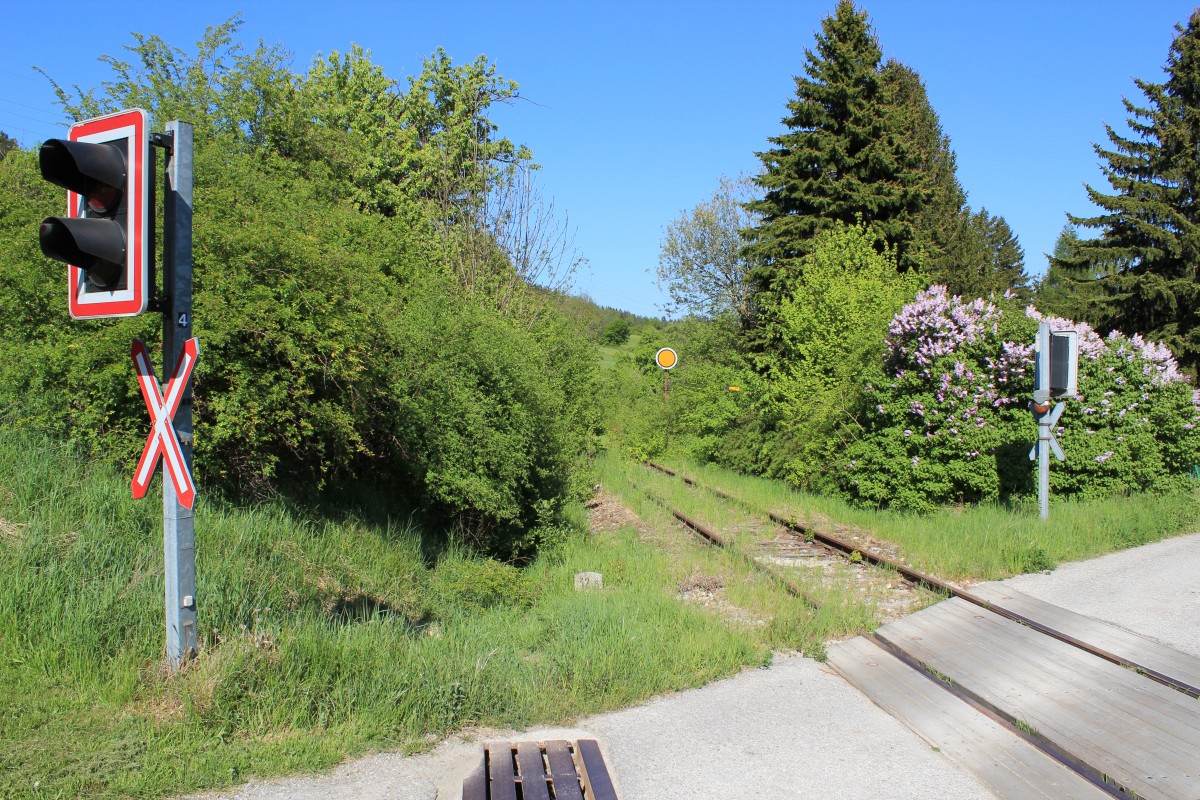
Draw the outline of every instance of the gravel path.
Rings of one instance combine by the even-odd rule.
[[[575,728],[492,732],[487,739],[598,738],[623,800],[705,798],[813,797],[970,800],[992,796],[971,777],[860,694],[824,665],[798,656],[778,658],[769,668],[748,671],[702,688],[660,697],[644,705],[584,719]],[[1050,573],[1021,576],[1005,582],[1018,590],[1082,613],[1114,623],[1200,657],[1200,533],[1062,567]],[[248,784],[234,793],[202,797],[235,800],[433,800],[459,797],[462,777],[477,762],[479,744],[456,738],[421,756],[381,754],[350,762],[327,775]]]

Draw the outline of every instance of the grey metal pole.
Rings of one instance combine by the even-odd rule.
[[[164,202],[163,353],[163,375],[169,375],[192,331],[192,241],[193,185],[193,125],[187,122],[172,121],[167,124],[167,133],[172,141],[167,169]],[[193,511],[179,502],[173,481],[168,479],[164,464],[163,487],[164,551],[165,557],[167,658],[173,670],[197,652],[195,547]],[[173,421],[188,471],[193,465],[192,391],[189,382]]]
[[[1034,399],[1035,403],[1048,406],[1050,391],[1050,330],[1048,322],[1041,322],[1039,328],[1035,350],[1037,354]],[[1043,414],[1038,420],[1038,461],[1039,481],[1038,485],[1039,497],[1040,517],[1044,520],[1048,518],[1049,468],[1049,445],[1050,431],[1048,414]]]
[[[1049,473],[1049,467],[1051,426],[1049,422],[1050,414],[1045,414],[1039,422],[1038,450],[1039,490],[1040,519],[1044,520],[1048,519]]]

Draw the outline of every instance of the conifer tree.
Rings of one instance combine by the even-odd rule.
[[[962,214],[966,208],[966,194],[957,178],[955,154],[931,104],[924,84],[917,72],[893,58],[884,65],[882,73],[888,92],[888,101],[894,115],[894,135],[904,137],[915,161],[916,174],[912,176],[924,184],[923,202],[915,217],[915,234],[925,255],[923,270],[930,282],[947,282],[943,279],[963,263],[964,255],[970,253],[975,238],[969,220],[964,220]]]
[[[1183,366],[1193,373],[1200,364],[1200,285],[1197,281],[1200,257],[1200,10],[1194,10],[1185,28],[1179,24],[1168,54],[1165,83],[1134,79],[1146,99],[1145,107],[1124,99],[1130,136],[1123,135],[1106,125],[1111,150],[1096,144],[1094,149],[1103,160],[1102,170],[1115,192],[1107,195],[1087,185],[1088,198],[1102,210],[1095,217],[1067,215],[1072,224],[1100,230],[1099,238],[1079,240],[1070,253],[1051,262],[1075,276],[1096,275],[1103,294],[1089,305],[1088,316],[1101,331],[1115,329],[1166,342]]]
[[[972,298],[1004,293],[1007,289],[1027,294],[1027,278],[1023,270],[1023,251],[1003,217],[989,215],[985,208],[973,214],[957,175],[955,154],[928,97],[924,84],[916,71],[895,60],[889,60],[882,70],[889,92],[888,103],[894,118],[893,135],[904,138],[907,149],[915,159],[915,170],[906,176],[919,187],[922,204],[914,216],[914,240],[924,255],[921,267],[925,285],[942,284],[953,294]]]
[[[920,261],[913,221],[929,195],[928,183],[919,179],[921,156],[907,136],[900,134],[903,124],[881,66],[882,52],[864,11],[857,9],[851,0],[841,0],[833,15],[824,20],[813,50],[806,50],[805,77],[795,76],[796,97],[787,103],[786,132],[769,140],[774,148],[758,154],[765,168],[757,180],[766,197],[749,205],[750,210],[763,216],[763,222],[749,232],[752,260],[759,264],[750,277],[757,304],[772,306],[793,280],[787,274],[809,250],[815,233],[843,224],[865,223],[882,246],[893,247],[900,269],[913,269]]]
[[[1096,328],[1090,314],[1098,305],[1097,301],[1103,297],[1103,289],[1099,279],[1117,272],[1116,265],[1111,263],[1083,263],[1082,267],[1074,266],[1079,260],[1077,256],[1081,241],[1074,227],[1068,224],[1060,232],[1053,251],[1048,257],[1049,265],[1045,274],[1038,283],[1033,298],[1034,305],[1045,314],[1089,323]]]

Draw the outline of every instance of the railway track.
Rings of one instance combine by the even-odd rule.
[[[866,601],[882,610],[884,620],[902,616],[945,596],[934,587],[912,580],[890,567],[891,561],[869,547],[815,535],[803,526],[772,513],[753,507],[741,499],[702,484],[661,465],[646,463],[647,468],[679,480],[696,491],[706,491],[743,510],[744,522],[741,533],[731,533],[672,506],[663,497],[642,487],[643,494],[661,507],[705,543],[733,552],[812,608],[819,610],[825,602],[806,586],[812,584],[814,573],[822,584],[846,583]],[[749,546],[742,542],[748,532],[754,540]]]
[[[865,539],[852,541],[799,523],[662,465],[646,462],[645,467],[766,517],[796,540],[829,556],[870,564],[949,599],[886,624],[873,633],[830,648],[830,663],[859,689],[933,743],[945,740],[950,751],[959,748],[963,764],[1001,797],[1092,798],[1105,796],[1197,800],[1200,790],[1200,661],[1120,628],[1076,614],[996,584],[966,589],[919,571]],[[721,533],[671,508],[677,519],[715,545],[730,546]],[[998,770],[996,760],[1003,757],[1012,763]],[[972,735],[987,741],[963,743]],[[760,553],[753,560],[769,566]]]
[[[1200,697],[1200,682],[1172,676],[1137,658],[1114,652],[1080,638],[1040,619],[912,568],[901,561],[876,552],[873,548],[815,530],[768,510],[761,511],[779,525],[801,537],[810,538],[824,547],[826,552],[839,554],[851,559],[856,558],[895,571],[911,584],[921,586],[944,596],[958,598],[1071,645],[1102,659],[1135,671],[1194,698]],[[667,467],[651,462],[645,462],[648,467],[681,480],[687,484],[744,506],[751,505],[740,498],[682,475]]]

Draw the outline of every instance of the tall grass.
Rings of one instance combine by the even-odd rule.
[[[416,750],[463,726],[512,726],[555,722],[644,700],[657,693],[698,685],[769,660],[772,649],[814,647],[830,628],[741,563],[688,543],[670,554],[625,528],[595,538],[580,534],[522,570],[451,549],[429,565],[419,530],[407,525],[374,525],[348,514],[337,521],[301,516],[276,503],[242,510],[199,501],[196,509],[197,599],[203,650],[174,676],[164,669],[161,503],[129,499],[128,476],[80,460],[71,448],[0,428],[0,740],[0,797],[157,797],[230,785],[245,778],[324,768],[372,748]],[[744,624],[678,599],[679,584],[697,571],[720,577],[740,601],[756,605],[763,624]],[[606,586],[600,592],[576,593],[572,577],[579,571],[601,571]]]
[[[657,693],[691,687],[767,661],[776,649],[794,649],[820,656],[823,641],[875,626],[877,611],[848,585],[812,578],[805,588],[823,599],[815,613],[737,554],[698,545],[636,487],[647,485],[705,520],[733,532],[736,548],[750,548],[764,532],[723,504],[609,455],[599,459],[600,480],[637,510],[645,524],[587,536],[579,533],[521,570],[453,549],[433,557],[421,549],[422,531],[408,524],[374,524],[375,514],[342,513],[336,520],[299,514],[278,503],[243,509],[199,501],[196,516],[200,656],[175,675],[164,670],[162,506],[152,498],[137,504],[128,497],[128,476],[81,460],[71,448],[0,428],[0,740],[0,797],[157,797],[228,786],[245,778],[320,769],[370,749],[417,750],[464,726],[515,726],[556,722],[641,701]],[[1194,505],[1149,497],[1091,505],[1055,504],[1047,526],[1030,510],[970,509],[922,518],[864,512],[787,492],[779,484],[686,466],[709,482],[768,507],[831,526],[848,522],[898,544],[911,562],[950,577],[990,577],[1158,538],[1194,525]],[[583,570],[603,573],[603,591],[576,593],[572,577]],[[696,583],[717,588],[709,605],[681,601],[684,590]]]

